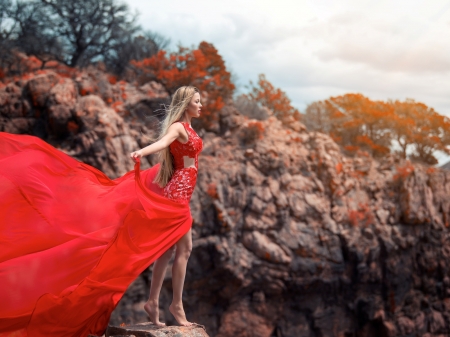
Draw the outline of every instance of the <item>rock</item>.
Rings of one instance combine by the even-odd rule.
[[[437,311],[432,310],[430,317],[430,332],[434,334],[441,332],[441,333],[444,332],[445,326],[446,326],[445,321],[441,313]]]
[[[319,196],[315,194],[307,193],[304,197],[307,204],[316,210],[319,214],[323,215],[324,214],[329,214],[330,211],[329,206],[328,200],[323,199]]]
[[[106,110],[106,106],[103,100],[99,97],[95,95],[88,95],[79,99],[77,103],[75,115],[83,131],[92,130],[96,127],[100,116],[102,115],[104,110]]]
[[[53,105],[49,107],[48,112],[49,123],[51,134],[55,135],[58,139],[62,137],[67,136],[69,129],[69,121],[73,118],[72,111],[69,106],[63,105]],[[78,125],[76,130],[78,131]]]
[[[45,74],[39,75],[29,80],[26,87],[30,98],[34,107],[44,107],[45,105],[51,89],[58,81],[58,76],[54,73],[50,72]]]
[[[245,216],[244,223],[244,228],[247,229],[252,229],[250,230],[256,229],[265,230],[274,228],[277,224],[277,219],[272,217],[262,216],[258,215],[254,213],[250,213]]]
[[[261,185],[265,178],[265,176],[253,165],[249,163],[247,163],[245,171],[245,175],[247,183],[253,185],[257,186]]]
[[[250,305],[245,301],[233,305],[225,312],[221,318],[221,327],[216,337],[237,336],[249,336],[270,337],[273,330],[274,326],[265,319],[264,315],[259,314],[253,310],[250,310]]]
[[[78,97],[75,85],[73,81],[69,79],[61,79],[58,83],[53,86],[50,90],[47,103],[48,106],[57,105],[64,105],[72,108],[74,107]]]
[[[290,263],[291,259],[278,245],[271,241],[268,237],[261,233],[256,231],[244,233],[243,242],[245,246],[259,257],[268,261],[276,263]]]
[[[129,337],[133,336],[138,337],[163,337],[161,336],[170,337],[207,337],[208,335],[205,330],[204,326],[196,324],[190,327],[176,326],[171,326],[159,327],[154,325],[150,322],[146,323],[141,323],[132,325],[116,326],[109,326],[105,334],[105,337],[114,337],[125,336]]]
[[[407,335],[412,334],[415,330],[415,325],[413,321],[408,318],[404,316],[403,317],[399,317],[397,321],[398,322],[399,330],[402,336],[403,335]]]
[[[397,336],[397,330],[395,326],[392,322],[386,320],[384,321],[383,322],[383,326],[386,332],[386,335],[389,337],[393,337]]]
[[[387,220],[388,220],[390,214],[389,211],[388,211],[384,209],[377,209],[376,212],[376,214],[381,224],[387,224]]]
[[[415,325],[415,328],[418,334],[422,334],[426,331],[426,327],[425,322],[426,324],[425,315],[423,312],[419,312],[414,321]]]
[[[24,102],[22,98],[22,89],[13,83],[11,83],[4,87],[5,88],[0,88],[0,115],[9,118],[25,117],[28,112],[27,103]]]
[[[304,217],[307,213],[307,205],[304,200],[302,193],[297,192],[293,192],[289,197],[288,201],[290,206],[291,210],[296,217],[300,219],[304,218]]]
[[[92,78],[86,74],[77,80],[78,87],[78,91],[81,96],[91,95],[95,94],[98,90],[98,86]]]
[[[18,134],[23,134],[30,133],[32,129],[32,127],[35,121],[33,119],[27,118],[14,118],[1,123],[3,124],[1,129],[0,130],[6,132]]]

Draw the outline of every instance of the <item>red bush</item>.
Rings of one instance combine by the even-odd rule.
[[[350,224],[355,227],[363,225],[362,226],[366,227],[374,222],[374,217],[368,205],[360,203],[357,210],[350,210],[348,213],[348,219]]]
[[[337,163],[335,167],[336,169],[336,173],[339,174],[342,172],[343,168],[343,164],[341,163]]]
[[[116,76],[110,75],[108,78],[109,83],[113,85],[117,83],[117,78]]]
[[[207,194],[214,199],[218,199],[217,187],[215,183],[210,183],[208,186],[207,190]]]
[[[414,172],[414,166],[408,161],[402,166],[396,166],[396,170],[397,172],[394,176],[394,180],[402,179],[406,179],[409,176]]]
[[[141,84],[152,80],[161,83],[165,87],[169,94],[173,94],[177,88],[186,85],[192,85],[197,87],[201,91],[203,104],[204,106],[200,120],[207,128],[218,119],[216,111],[221,109],[226,104],[224,100],[231,97],[235,88],[234,84],[231,81],[231,75],[226,69],[224,61],[212,44],[205,42],[201,42],[198,49],[191,49],[180,46],[178,51],[170,54],[162,50],[152,57],[139,61],[132,61],[131,63],[134,67],[135,74]]]
[[[249,144],[253,143],[257,140],[263,138],[264,128],[264,126],[262,122],[256,121],[250,121],[252,122],[248,122],[248,126],[246,128],[242,128],[240,132],[239,137],[244,144]]]
[[[67,124],[67,128],[69,132],[76,134],[77,133],[79,129],[79,125],[76,123],[72,121],[69,121]]]

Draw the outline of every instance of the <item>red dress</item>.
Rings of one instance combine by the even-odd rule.
[[[188,123],[181,122],[188,134],[188,140],[186,143],[182,143],[176,140],[169,146],[174,160],[174,171],[170,180],[164,188],[164,195],[168,198],[181,202],[188,202],[193,192],[196,183],[198,166],[198,155],[202,149],[202,140],[191,127]],[[187,156],[193,159],[195,167],[184,167],[184,156]]]
[[[197,157],[202,147],[201,140],[189,126],[184,124],[190,139],[185,145],[176,141],[170,146],[175,162],[175,171],[168,185],[163,189],[152,182],[160,165],[141,172],[137,163],[134,170],[115,180],[111,180],[101,172],[68,156],[36,137],[0,133],[0,336],[71,336],[101,335],[107,326],[110,315],[130,283],[146,268],[190,230],[192,223],[189,202],[196,180],[196,168],[185,169],[177,166],[185,155]]]

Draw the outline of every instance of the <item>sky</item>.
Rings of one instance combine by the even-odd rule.
[[[310,103],[346,93],[360,93],[374,100],[403,100],[410,98],[426,104],[442,114],[450,117],[450,0],[313,0],[258,0],[230,0],[226,1],[198,0],[183,1],[178,0],[153,1],[149,0],[126,0],[131,10],[138,13],[138,23],[145,29],[158,33],[171,40],[170,48],[175,49],[178,44],[189,47],[196,46],[202,41],[210,42],[216,47],[233,75],[240,92],[245,92],[249,81],[257,82],[258,75],[263,73],[273,85],[285,91],[294,106],[303,112]],[[440,163],[446,162],[450,157],[439,155]]]

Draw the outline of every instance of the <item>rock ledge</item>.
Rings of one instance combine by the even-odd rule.
[[[150,322],[140,323],[132,325],[122,326],[109,326],[106,332],[105,337],[117,337],[121,336],[125,337],[133,337],[131,336],[140,337],[209,337],[206,331],[204,326],[197,324],[190,327],[178,326],[170,326],[158,327],[154,325]]]

